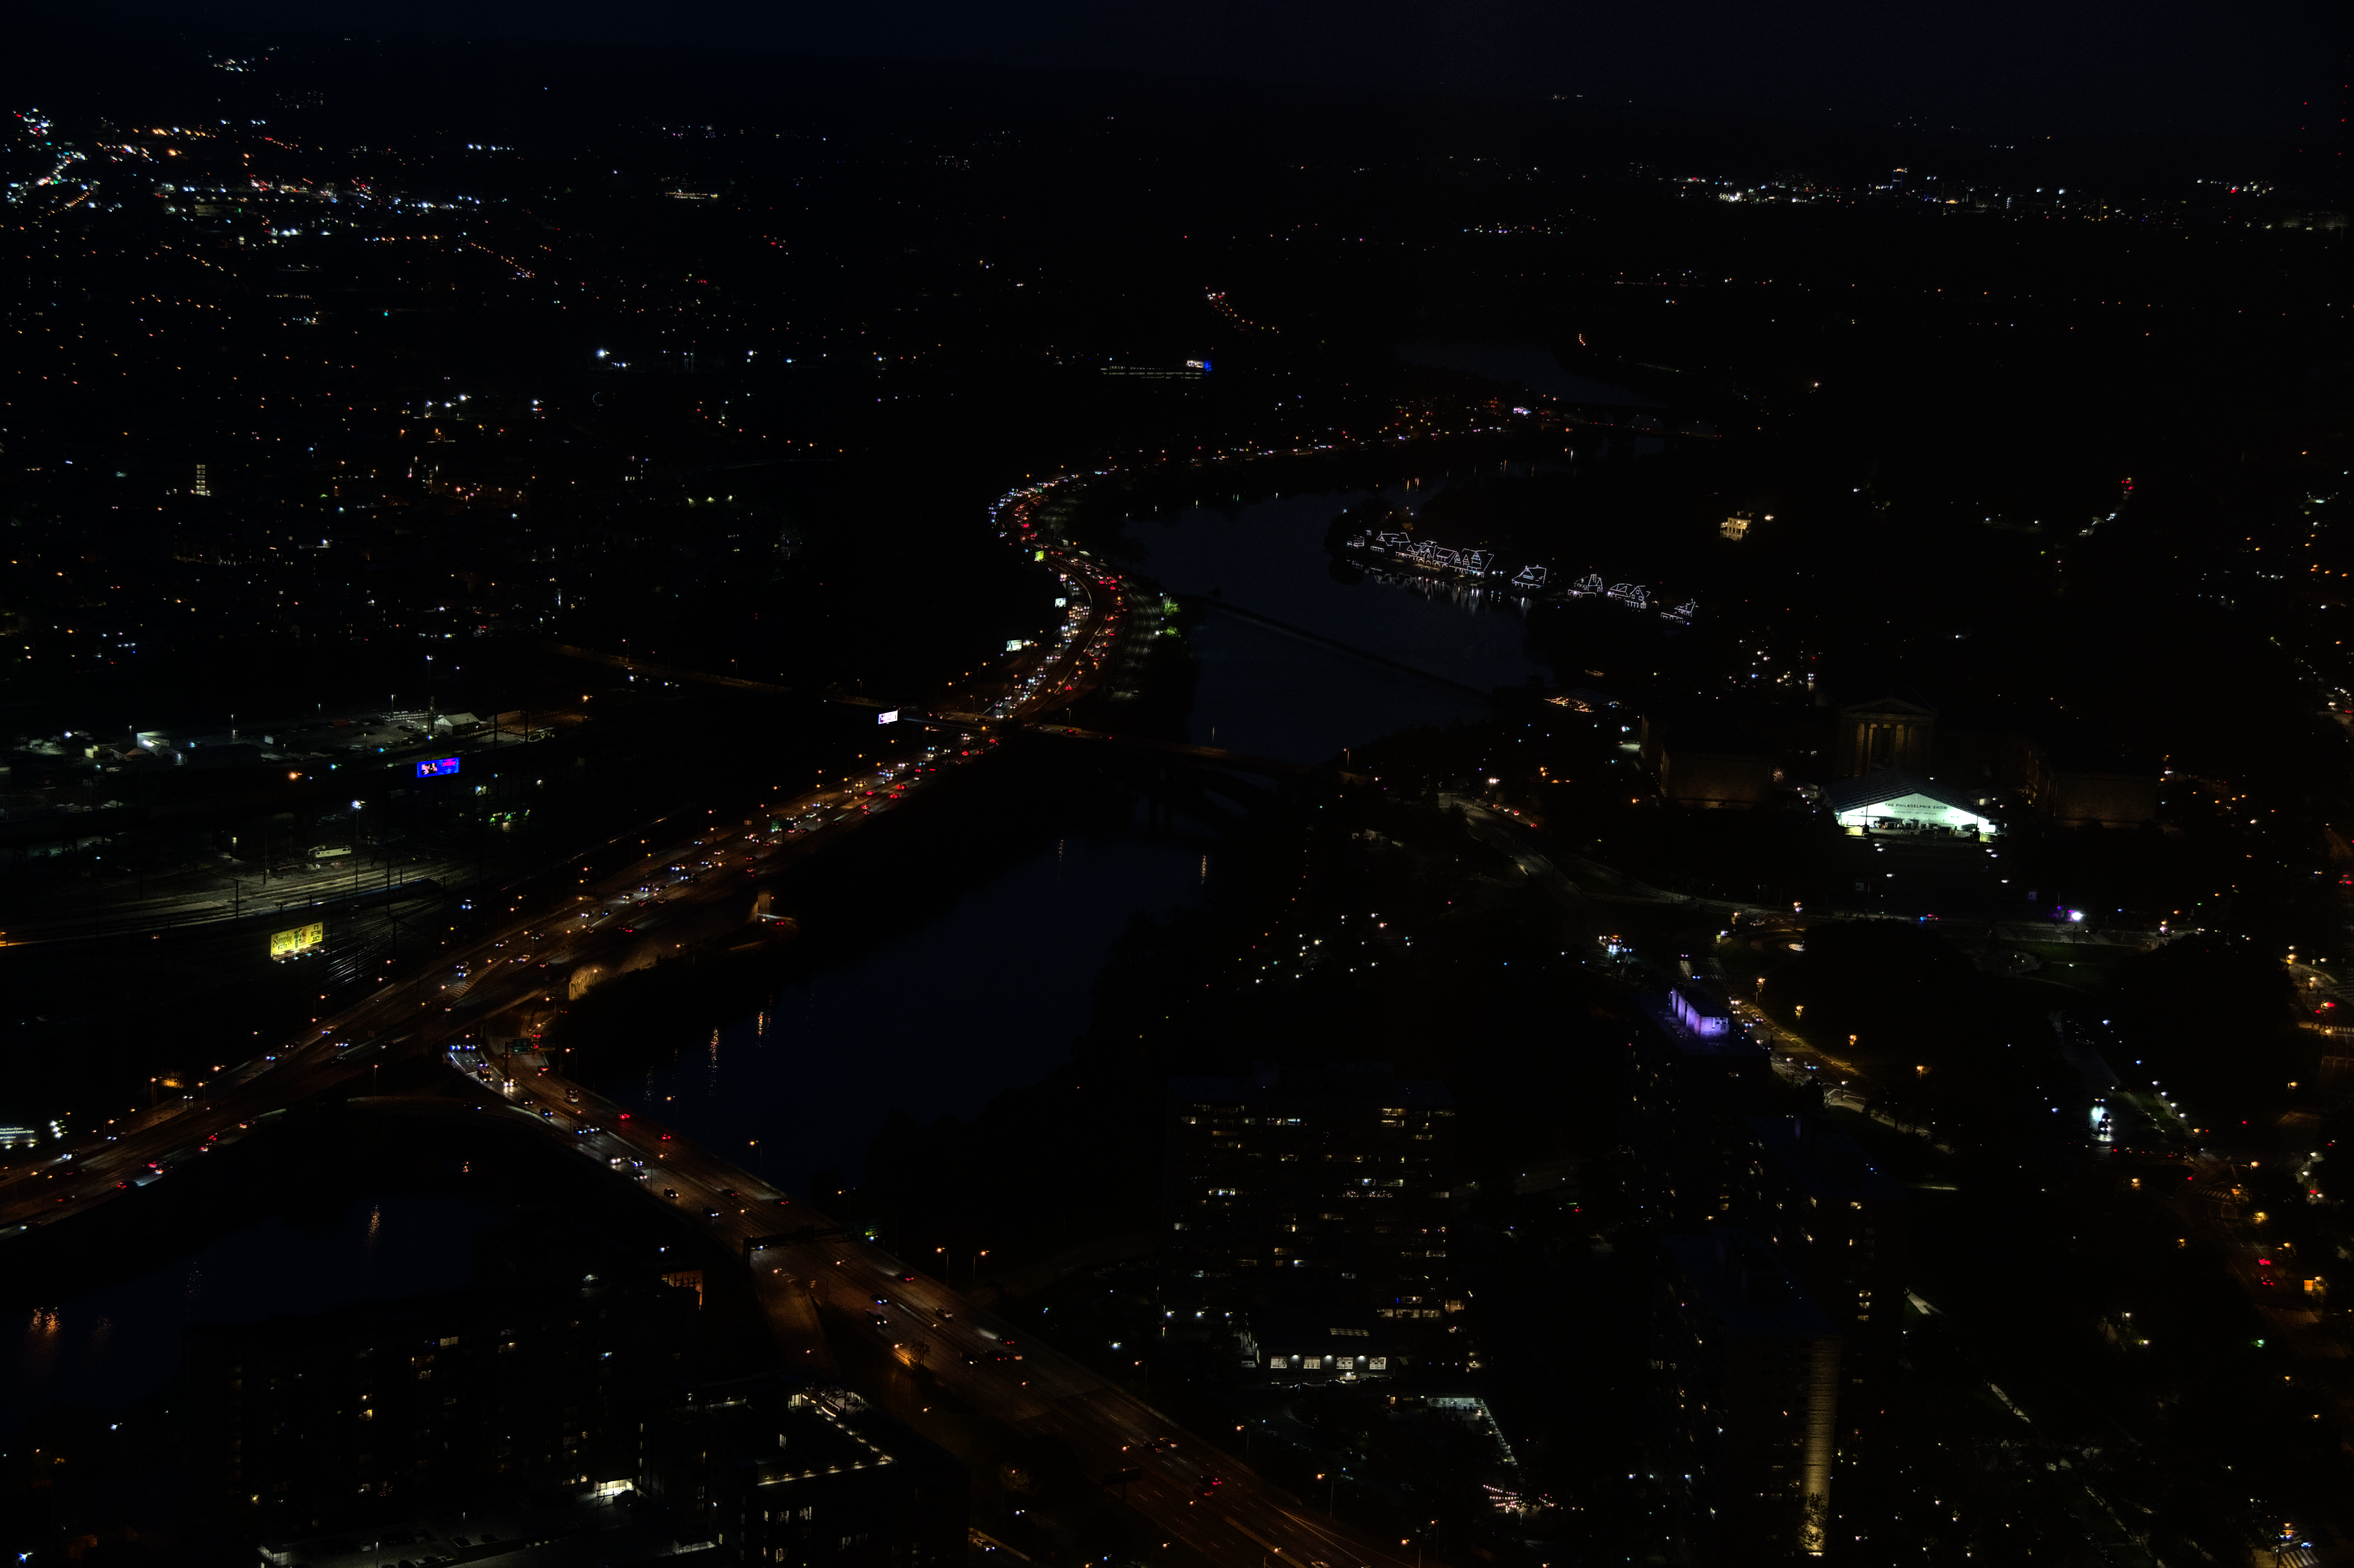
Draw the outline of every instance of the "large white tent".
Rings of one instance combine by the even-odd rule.
[[[1861,778],[1838,781],[1825,788],[1825,797],[1840,826],[1872,829],[1939,829],[1955,832],[1993,833],[2000,827],[1978,799],[1913,774],[1894,769],[1880,769]]]

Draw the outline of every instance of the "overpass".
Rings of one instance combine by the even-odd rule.
[[[570,967],[625,956],[631,944],[742,901],[754,885],[741,876],[706,876],[633,917],[635,934],[582,917],[587,910],[631,895],[648,874],[693,854],[728,871],[759,873],[803,853],[812,835],[779,836],[697,812],[675,827],[679,842],[656,843],[585,892],[568,885],[486,932],[203,1085],[203,1097],[121,1118],[64,1150],[11,1155],[0,1169],[0,1256],[89,1213],[128,1201],[187,1163],[217,1157],[293,1105],[365,1086],[381,1064],[437,1057],[465,1072],[459,1095],[544,1138],[551,1160],[574,1160],[741,1258],[783,1361],[806,1366],[846,1365],[895,1388],[918,1368],[985,1418],[1061,1443],[1088,1474],[1138,1469],[1122,1494],[1157,1530],[1228,1568],[1282,1563],[1286,1568],[1405,1568],[1394,1552],[1323,1517],[1095,1371],[1024,1334],[1017,1351],[1005,1324],[827,1214],[791,1200],[763,1179],[549,1071],[504,1076],[467,1042],[492,1016],[560,1006]],[[1205,1472],[1225,1477],[1214,1509],[1198,1506]],[[1223,764],[1229,754],[1176,747],[1193,759]],[[451,981],[451,962],[472,959],[474,976]]]
[[[644,835],[641,854],[586,889],[559,877],[547,898],[527,901],[519,887],[507,919],[199,1086],[202,1096],[122,1118],[58,1148],[0,1157],[0,1256],[137,1195],[186,1164],[217,1156],[295,1106],[369,1085],[379,1065],[435,1057],[463,1072],[457,1103],[511,1110],[505,1121],[543,1137],[551,1160],[574,1160],[741,1258],[784,1363],[832,1367],[839,1342],[869,1382],[897,1388],[919,1368],[984,1419],[1062,1444],[1087,1474],[1124,1474],[1122,1497],[1168,1539],[1229,1568],[1405,1568],[1397,1552],[1320,1515],[1096,1371],[1023,1334],[1018,1351],[1005,1324],[827,1214],[796,1202],[754,1174],[549,1071],[502,1075],[469,1042],[493,1016],[543,1013],[567,1000],[567,972],[593,959],[618,960],[664,932],[748,904],[753,881],[839,830],[790,836],[693,812],[667,843]],[[588,914],[631,900],[644,879],[689,856],[738,875],[707,875],[636,910],[630,932]],[[1095,634],[1057,660],[1077,683]],[[1240,755],[1172,745],[1186,758],[1227,767]],[[1060,683],[1035,699],[1033,713],[1069,696]],[[1205,1475],[1223,1477],[1213,1507],[1202,1507]],[[1241,758],[1283,773],[1313,771],[1299,764]],[[453,980],[451,965],[461,959],[476,972]]]
[[[833,1365],[830,1334],[851,1337],[870,1377],[894,1385],[920,1368],[985,1419],[1062,1444],[1087,1473],[1122,1476],[1121,1496],[1165,1536],[1228,1568],[1405,1568],[1397,1552],[1310,1509],[1095,1371],[1024,1335],[1018,1352],[1004,1324],[826,1214],[791,1200],[760,1178],[548,1071],[499,1077],[467,1043],[493,1015],[544,1013],[567,998],[567,973],[592,959],[621,960],[671,927],[725,917],[758,885],[738,875],[710,875],[632,904],[645,879],[690,858],[756,878],[889,805],[878,802],[835,828],[790,835],[692,813],[671,843],[641,838],[642,853],[586,889],[558,877],[535,898],[515,886],[506,919],[198,1086],[203,1097],[128,1116],[51,1149],[0,1162],[0,1253],[136,1194],[186,1163],[227,1150],[288,1108],[322,1096],[346,1096],[388,1061],[436,1056],[466,1073],[461,1093],[479,1105],[509,1107],[546,1139],[552,1159],[587,1160],[616,1183],[740,1255],[786,1364]],[[1082,636],[1041,668],[1055,677],[1024,704],[1033,715],[1069,701],[1087,683],[1117,616],[1095,604]],[[1129,747],[1202,764],[1291,776],[1321,771],[1298,763],[1139,738]],[[801,815],[814,804],[858,804],[837,791],[811,791],[781,814]],[[631,930],[590,913],[630,906]],[[1200,1507],[1210,1471],[1224,1478],[1213,1507]],[[459,959],[477,972],[451,980]]]
[[[469,1072],[468,1084],[527,1115],[515,1119],[546,1138],[554,1158],[581,1158],[615,1170],[611,1181],[741,1255],[783,1364],[838,1368],[886,1406],[905,1411],[920,1374],[984,1417],[1064,1446],[1083,1472],[1119,1485],[1121,1497],[1163,1533],[1216,1563],[1248,1568],[1405,1568],[1395,1550],[1312,1510],[1230,1453],[1220,1451],[1099,1372],[994,1317],[982,1306],[814,1208],[787,1197],[757,1175],[639,1117],[622,1120],[611,1102],[552,1073],[526,1072],[489,1086]],[[1209,1475],[1221,1477],[1214,1508],[1202,1507]],[[636,1181],[634,1161],[661,1181]]]

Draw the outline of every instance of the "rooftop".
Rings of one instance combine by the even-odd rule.
[[[1979,800],[1970,794],[1938,784],[1930,779],[1898,769],[1879,769],[1861,778],[1838,780],[1824,786],[1825,798],[1835,812],[1842,813],[1917,795],[1950,808],[1977,813],[1981,809]]]

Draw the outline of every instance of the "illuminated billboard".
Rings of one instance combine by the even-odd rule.
[[[899,710],[893,709],[882,711],[878,716],[878,725],[890,725],[897,722],[899,715]]]
[[[441,758],[420,760],[416,765],[416,776],[420,779],[457,774],[460,770],[460,758],[454,756]]]
[[[323,922],[315,922],[298,927],[271,933],[270,938],[270,956],[274,959],[291,958],[323,946],[324,930]]]

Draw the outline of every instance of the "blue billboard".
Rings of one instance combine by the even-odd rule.
[[[416,763],[416,776],[420,779],[457,774],[460,770],[460,758],[454,756],[441,758],[422,760]]]

